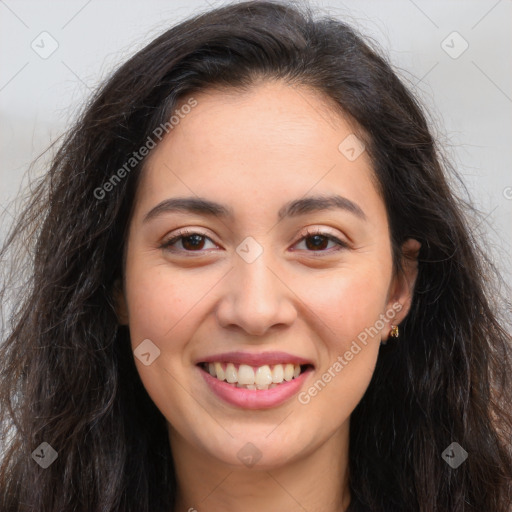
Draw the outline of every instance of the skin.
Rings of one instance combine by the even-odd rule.
[[[198,103],[149,155],[137,192],[126,245],[124,284],[118,298],[118,321],[129,326],[133,349],[149,338],[162,352],[148,367],[134,358],[144,387],[167,421],[179,488],[176,511],[229,511],[306,510],[310,512],[343,512],[351,500],[347,480],[349,417],[366,390],[375,367],[381,339],[386,340],[392,324],[399,324],[408,311],[417,270],[418,241],[408,240],[404,245],[405,273],[394,275],[386,207],[378,192],[367,152],[350,162],[338,149],[340,142],[355,131],[354,126],[335,112],[329,102],[315,91],[277,81],[258,83],[248,91],[216,90],[194,95]],[[348,350],[357,336],[398,303],[403,309],[374,336],[306,405],[295,396],[275,408],[250,410],[227,404],[210,391],[194,362],[203,357],[234,350],[254,352],[282,351],[309,359],[315,367],[301,390],[306,390]],[[144,223],[144,216],[164,199],[194,195],[224,204],[234,210],[233,218],[218,219],[194,213],[167,212]],[[286,202],[307,196],[335,194],[346,197],[363,209],[365,220],[344,209],[313,212],[277,221],[277,212]],[[207,234],[199,251],[179,240],[169,249],[159,247],[182,227]],[[250,264],[240,257],[235,248],[249,235],[263,247],[263,253]],[[308,242],[306,229],[330,233],[348,245],[342,248],[327,240],[320,250]],[[256,446],[262,458],[252,468],[244,465],[236,454],[248,441]]]

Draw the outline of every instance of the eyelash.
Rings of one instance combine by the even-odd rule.
[[[311,238],[315,236],[321,236],[328,239],[328,240],[336,243],[340,247],[328,249],[316,251],[306,251],[312,253],[331,254],[332,252],[336,252],[340,250],[347,249],[350,245],[327,232],[323,232],[318,228],[312,231],[308,229],[294,245],[308,238]],[[175,252],[179,252],[183,251],[189,253],[197,253],[201,254],[202,250],[194,251],[190,251],[183,249],[178,251],[170,247],[175,243],[180,240],[194,235],[198,235],[213,242],[210,237],[200,231],[184,229],[169,239],[164,241],[158,248]]]

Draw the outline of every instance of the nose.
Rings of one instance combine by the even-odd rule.
[[[222,327],[230,329],[240,329],[249,335],[260,336],[266,334],[271,328],[283,328],[292,324],[296,319],[297,311],[293,303],[294,294],[286,284],[285,280],[280,276],[276,265],[268,266],[264,252],[254,261],[249,263],[236,256],[234,267],[225,283],[222,297],[217,308],[217,320]]]

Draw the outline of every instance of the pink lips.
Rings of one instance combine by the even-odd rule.
[[[199,365],[198,370],[214,394],[231,405],[247,409],[266,409],[279,406],[298,392],[312,371],[312,363],[305,359],[282,352],[270,352],[261,354],[253,354],[245,352],[230,352],[200,359],[197,363],[222,362],[231,362],[235,364],[246,364],[252,366],[259,366],[291,363],[301,365],[310,365],[299,376],[289,381],[284,381],[272,389],[264,390],[253,390],[237,387],[212,376]]]
[[[262,353],[253,353],[236,351],[217,354],[197,360],[196,364],[203,362],[231,362],[235,364],[246,364],[250,366],[259,366],[291,363],[301,365],[312,364],[312,362],[303,358],[283,352],[277,352],[277,351]]]

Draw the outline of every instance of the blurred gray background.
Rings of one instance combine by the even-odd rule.
[[[434,125],[434,132],[463,178],[474,203],[485,218],[481,227],[487,232],[489,249],[507,282],[511,285],[512,223],[512,0],[445,1],[398,0],[392,1],[363,1],[314,0],[309,4],[349,22],[382,46],[397,70],[430,111]],[[16,197],[30,163],[64,132],[91,91],[118,65],[160,33],[185,17],[225,3],[211,0],[135,1],[89,0],[44,1],[0,0],[0,211],[3,221],[0,232],[3,237],[14,210],[11,200]],[[43,158],[36,172],[45,171]]]

